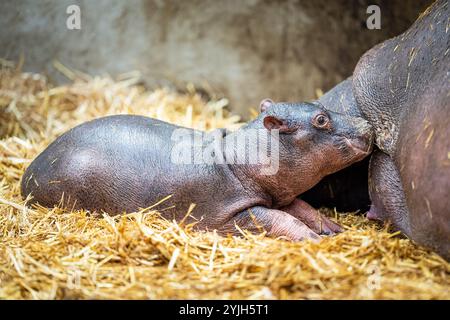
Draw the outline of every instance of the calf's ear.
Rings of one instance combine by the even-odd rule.
[[[260,104],[260,111],[261,113],[265,111],[269,108],[270,108],[271,105],[275,103],[270,99],[266,98],[267,99],[262,100]]]
[[[298,126],[290,124],[286,120],[282,119],[279,118],[275,116],[270,115],[265,117],[264,116],[263,123],[265,128],[270,131],[271,130],[279,130],[280,133],[291,133],[297,130]]]

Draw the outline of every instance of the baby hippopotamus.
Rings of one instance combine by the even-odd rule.
[[[215,230],[222,234],[238,234],[236,226],[251,231],[266,231],[269,236],[283,236],[291,240],[318,239],[318,234],[331,234],[341,231],[340,227],[296,196],[309,189],[324,177],[366,157],[371,151],[373,136],[371,127],[365,119],[328,111],[317,103],[275,103],[268,99],[261,101],[261,113],[257,118],[235,132],[220,131],[220,139],[203,138],[199,144],[193,146],[191,138],[181,142],[173,138],[181,132],[195,136],[202,135],[201,131],[184,128],[147,117],[132,115],[118,115],[105,117],[81,124],[62,135],[46,148],[28,167],[22,179],[22,197],[32,196],[32,201],[48,207],[59,205],[71,208],[81,208],[93,211],[105,211],[111,214],[135,211],[147,207],[168,196],[161,213],[165,218],[195,222],[198,229]],[[274,172],[265,172],[263,163],[246,161],[215,161],[178,161],[174,155],[180,154],[191,160],[198,154],[213,150],[210,154],[216,156],[224,145],[228,147],[227,155],[238,155],[253,149],[254,140],[239,149],[235,141],[244,141],[252,136],[252,131],[265,132],[271,143],[278,146],[276,151],[271,150],[270,159],[276,158],[278,162]],[[196,204],[195,209],[187,216],[191,204]]]

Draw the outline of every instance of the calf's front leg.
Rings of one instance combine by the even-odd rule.
[[[281,210],[288,213],[296,218],[301,221],[316,233],[319,234],[332,235],[343,231],[343,228],[339,225],[320,213],[317,209],[314,208],[304,201],[297,198],[290,204],[280,209]]]
[[[239,213],[218,230],[220,234],[240,234],[236,226],[239,226],[239,228],[248,230],[255,233],[266,231],[268,236],[275,237],[284,237],[293,241],[299,241],[307,239],[318,241],[320,240],[320,236],[305,224],[294,216],[281,210],[271,209],[261,206],[255,206]]]

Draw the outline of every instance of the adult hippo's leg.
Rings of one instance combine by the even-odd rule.
[[[372,220],[389,221],[395,225],[399,229],[406,234],[410,234],[410,222],[404,192],[402,185],[400,176],[394,162],[390,156],[381,151],[377,150],[371,155],[369,170],[369,192],[372,203],[369,211],[366,217]]]

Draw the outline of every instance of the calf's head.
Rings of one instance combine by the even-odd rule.
[[[320,103],[275,103],[269,99],[264,99],[260,105],[261,113],[258,118],[260,125],[270,131],[278,129],[280,146],[280,170],[285,170],[287,175],[293,176],[311,177],[311,182],[315,183],[325,176],[340,170],[362,159],[371,153],[374,135],[371,127],[365,119],[346,115],[326,110]]]

